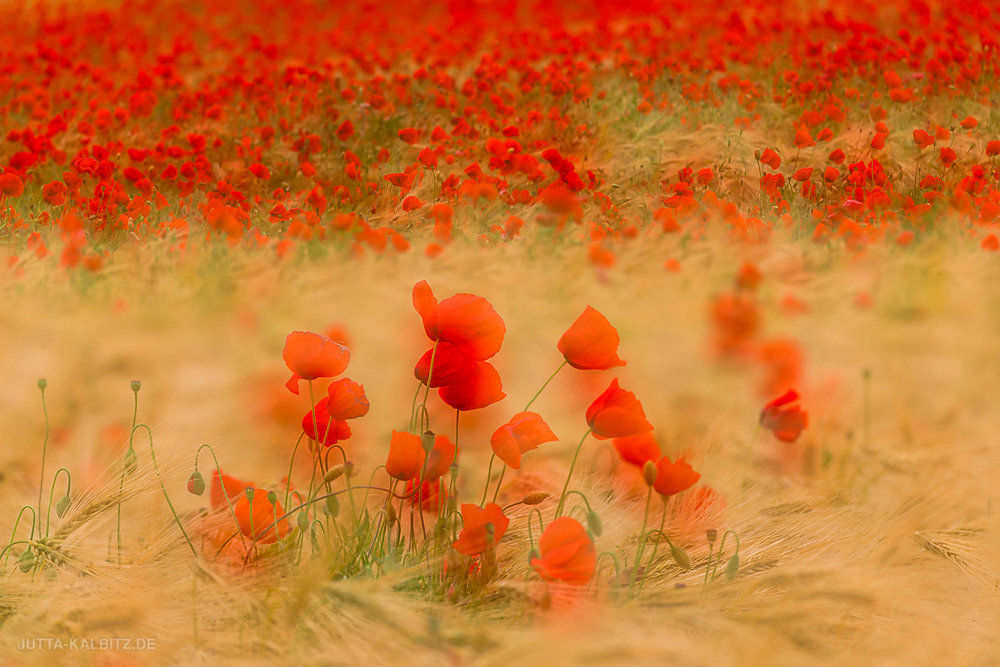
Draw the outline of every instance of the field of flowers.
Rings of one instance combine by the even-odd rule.
[[[616,1],[373,2],[170,0],[0,3],[0,323],[0,536],[0,662],[13,665],[332,664],[994,664],[1000,654],[1000,436],[1000,114],[1000,11],[987,2]]]

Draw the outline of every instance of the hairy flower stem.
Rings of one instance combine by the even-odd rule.
[[[151,458],[158,481],[169,508],[179,528],[194,556],[197,558],[198,554],[180,519],[178,514],[170,499],[156,461],[151,430],[147,424],[138,424],[131,430],[130,439],[134,436],[135,431],[142,427],[146,430],[151,454]]]
[[[646,532],[648,517],[652,494],[653,486],[648,486],[647,497],[645,505],[643,523],[639,538],[639,543],[630,578],[630,596],[633,594],[636,581],[639,575],[639,568],[646,539]]]
[[[48,384],[39,379],[39,387],[41,394],[42,407],[45,421],[45,432],[42,451],[40,479],[37,506],[35,516],[41,518],[41,507],[45,475],[45,465],[47,449],[47,445],[50,433],[49,418],[45,401],[45,389]]]
[[[579,455],[584,442],[588,436],[592,433],[592,429],[588,428],[579,443],[575,451],[560,498],[555,514],[555,518],[560,517],[564,506],[570,481]]]
[[[568,361],[564,360],[548,378],[534,395],[527,403],[523,411],[526,412],[542,392],[560,371],[563,367],[567,365]]]

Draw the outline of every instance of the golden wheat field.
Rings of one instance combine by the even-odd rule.
[[[0,7],[9,36],[0,48],[0,344],[0,536],[0,663],[7,665],[635,665],[1000,665],[1000,407],[1000,164],[1000,118],[995,114],[999,15],[989,3],[886,2],[850,8],[829,3],[537,2],[399,4],[129,0],[81,5],[41,2]]]

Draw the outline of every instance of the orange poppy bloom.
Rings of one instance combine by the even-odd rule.
[[[599,439],[619,438],[640,434],[653,429],[652,425],[647,421],[641,404],[632,392],[622,390],[616,377],[606,391],[593,402],[586,412],[586,419],[595,437]]]
[[[451,544],[455,549],[466,556],[475,556],[483,553],[500,541],[506,531],[510,520],[504,515],[500,506],[495,503],[489,503],[483,508],[473,504],[461,504],[461,511],[463,522],[463,526],[458,538]],[[488,524],[493,526],[493,534],[491,538],[487,528]]]
[[[457,410],[466,411],[482,408],[499,401],[507,396],[502,390],[501,379],[498,372],[490,363],[483,361],[475,361],[470,371],[457,382],[440,388],[439,395],[443,402]]]
[[[785,442],[792,442],[797,439],[808,423],[807,412],[801,409],[798,403],[800,396],[796,390],[791,389],[780,396],[767,403],[761,413],[759,420],[760,426],[772,430],[776,438]]]
[[[430,381],[430,387],[435,388],[449,385],[460,381],[474,371],[475,360],[465,347],[443,342],[439,342],[436,347],[429,350],[420,358],[414,369],[414,375],[421,383],[426,384]],[[433,374],[431,370],[431,362],[433,356]]]
[[[519,412],[494,432],[491,438],[491,445],[496,456],[513,469],[519,469],[522,453],[536,448],[543,443],[558,440],[555,435],[544,421],[541,416],[533,412]]]
[[[312,380],[321,377],[333,377],[343,372],[347,367],[350,357],[349,349],[337,343],[325,336],[309,332],[295,331],[287,336],[282,358],[293,375],[285,385],[294,395],[299,393],[298,383],[300,379]]]
[[[655,461],[663,455],[652,431],[647,431],[636,435],[616,438],[612,441],[617,451],[623,460],[641,468],[648,461]]]
[[[284,511],[280,503],[272,503],[268,500],[266,491],[261,489],[254,489],[252,503],[245,491],[240,495],[233,508],[236,519],[243,534],[255,541],[267,544],[274,544],[278,538],[286,536],[291,530],[287,520],[283,518]]]
[[[656,463],[656,477],[653,487],[660,495],[665,496],[674,495],[691,487],[700,479],[701,474],[693,470],[691,465],[685,461],[679,460],[675,462],[671,462],[668,457],[662,457]]]
[[[472,359],[484,361],[495,355],[500,349],[506,330],[503,320],[484,297],[461,292],[438,303],[426,281],[420,281],[413,287],[413,305],[422,319],[426,334],[432,340],[465,347]]]
[[[251,482],[245,482],[229,475],[224,474],[218,470],[214,470],[210,486],[210,504],[211,508],[216,509],[226,506],[226,497],[232,498],[243,492],[246,488],[250,488],[255,485]]]
[[[328,390],[328,396],[329,402],[327,406],[328,413],[335,419],[343,420],[361,417],[369,412],[369,403],[362,385],[347,378],[343,378],[331,384]]]
[[[394,430],[391,437],[389,454],[386,463],[386,471],[392,477],[401,481],[408,481],[419,476],[424,465],[425,455],[420,436],[406,432],[399,432]]]
[[[620,339],[617,331],[601,313],[588,305],[583,312],[558,341],[557,348],[571,366],[580,369],[609,369],[616,366],[623,366],[626,362],[618,357],[617,350]]]
[[[569,584],[578,585],[586,584],[593,576],[596,566],[596,551],[592,540],[583,525],[575,519],[564,516],[553,520],[545,529],[541,537],[539,546],[540,558],[531,558],[531,565],[543,579],[562,581]]]
[[[313,410],[309,412],[303,417],[301,425],[304,433],[307,437],[328,447],[340,441],[350,438],[351,430],[347,422],[331,415],[329,411],[330,397],[319,400]]]

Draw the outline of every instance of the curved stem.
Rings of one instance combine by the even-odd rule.
[[[65,495],[67,498],[70,494],[71,488],[71,475],[68,469],[64,467],[60,467],[56,472],[53,478],[52,484],[50,488],[50,496],[46,514],[46,521],[45,536],[47,537],[49,533],[50,518],[55,486],[60,472],[64,472],[67,478]]]
[[[286,486],[285,505],[287,507],[291,493],[291,480],[293,469],[294,460],[297,450],[306,434],[303,432],[298,438],[294,446],[290,457],[288,473],[286,477]],[[197,458],[196,460],[196,470],[197,468]]]
[[[170,499],[157,464],[151,431],[148,425],[144,424],[137,424],[133,429],[130,435],[130,441],[136,430],[141,427],[146,429],[151,455],[151,459],[162,491],[172,514],[193,555],[197,558],[198,554],[179,517]]]
[[[542,385],[532,398],[527,403],[523,411],[526,412],[542,392],[554,378],[564,366],[568,363],[565,359],[548,378]]]
[[[630,578],[630,594],[634,589],[635,583],[638,577],[638,570],[644,548],[646,537],[647,522],[653,487],[649,485],[645,505],[643,522],[639,542],[633,567],[632,575]]]
[[[41,465],[40,479],[38,495],[37,510],[35,516],[40,518],[41,514],[41,506],[44,483],[45,465],[47,449],[47,444],[49,439],[50,429],[49,418],[45,401],[45,387],[40,382],[39,387],[41,394],[41,399],[45,423],[45,433],[43,443]]]
[[[485,505],[486,500],[488,493],[490,478],[494,461],[496,458],[495,452],[491,457],[489,461],[485,484],[482,499],[480,505],[481,507]]]
[[[528,523],[529,545],[530,549],[534,550],[534,542],[532,530],[531,519],[537,513],[540,533],[544,532],[544,526],[540,510],[536,507],[531,510],[528,515]]]
[[[556,511],[555,516],[557,518],[561,516],[570,480],[583,444],[586,439],[591,433],[592,429],[588,428],[579,443],[574,454],[560,498]]]
[[[208,443],[203,443],[196,452],[195,466],[195,470],[198,470],[198,463],[201,451],[207,448],[211,455],[215,464],[215,469],[220,477],[220,483],[230,515],[238,526],[238,520],[235,514],[235,510],[221,477],[222,474],[221,467],[213,448]],[[243,539],[242,532],[238,532],[245,552],[249,553],[249,549]]]
[[[23,513],[27,510],[31,510],[32,514],[32,526],[28,541],[34,540],[35,530],[37,521],[37,517],[35,509],[29,505],[25,505],[20,510],[16,518],[13,528],[10,541],[7,548],[4,552],[0,552],[0,556],[16,543],[15,540],[16,532]],[[4,569],[5,570],[7,566],[7,562],[5,560]]]

